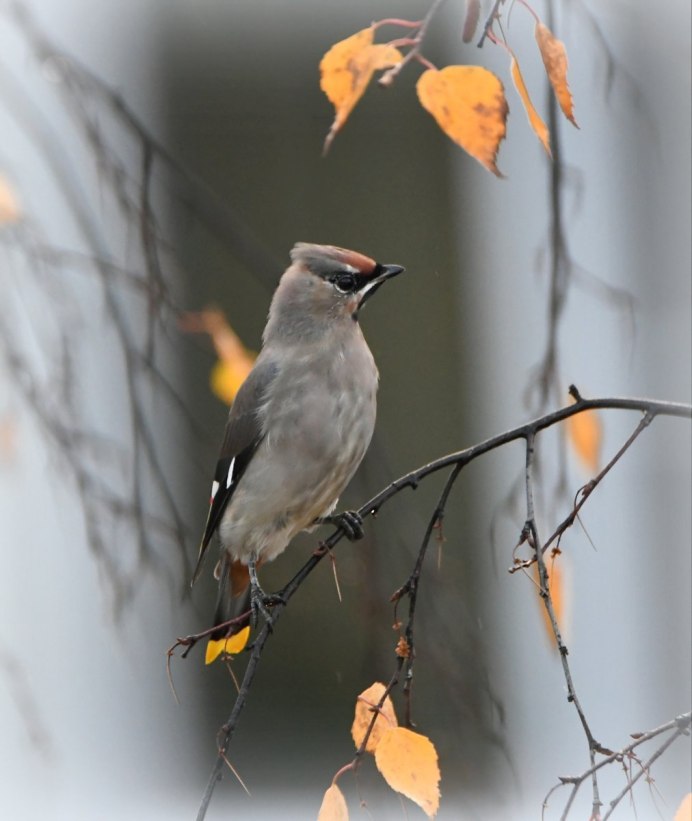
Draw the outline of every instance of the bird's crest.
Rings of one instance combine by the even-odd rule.
[[[316,275],[323,276],[333,273],[335,268],[349,268],[354,273],[373,275],[377,268],[377,262],[363,254],[335,246],[314,244],[299,242],[293,248],[290,255],[293,263],[302,263]]]

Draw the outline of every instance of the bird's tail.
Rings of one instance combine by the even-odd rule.
[[[213,632],[207,644],[205,660],[206,664],[211,664],[221,653],[234,654],[239,652],[247,645],[250,629],[249,624],[246,620],[230,626],[225,623],[240,616],[250,610],[250,579],[247,565],[234,561],[224,552],[215,572],[219,582],[218,594],[214,620],[214,625],[219,627]]]

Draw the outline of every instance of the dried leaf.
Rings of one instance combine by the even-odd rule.
[[[674,821],[692,821],[692,793],[688,793],[683,799],[676,812],[674,817]]]
[[[589,471],[595,473],[599,472],[602,441],[602,424],[599,414],[594,410],[586,410],[566,419],[568,438],[574,450]]]
[[[21,209],[17,198],[15,192],[4,177],[0,174],[0,225],[14,223],[18,222],[21,217]]]
[[[428,69],[420,77],[417,84],[417,92],[421,104],[435,119],[440,127],[446,134],[486,168],[498,176],[502,176],[495,163],[500,143],[506,134],[506,121],[508,110],[502,83],[493,73],[480,66],[448,66],[440,70]]]
[[[511,73],[513,81],[521,99],[529,120],[529,123],[541,142],[549,156],[552,156],[550,145],[550,136],[549,131],[544,122],[535,109],[531,100],[520,69],[516,56],[510,51],[512,56],[511,67]]]
[[[371,26],[333,45],[320,61],[321,88],[335,108],[335,118],[325,140],[323,153],[326,154],[335,136],[345,123],[351,112],[364,93],[375,71],[393,67],[402,60],[402,55],[395,47],[384,44],[374,44],[374,27]]]
[[[439,787],[440,775],[437,752],[428,738],[403,727],[396,727],[385,731],[375,752],[376,766],[391,788],[401,793],[420,806],[430,819],[438,812],[440,796]]]
[[[359,749],[372,720],[374,714],[372,709],[379,703],[386,688],[384,684],[376,682],[358,696],[356,704],[354,719],[351,732],[356,749]],[[387,696],[378,715],[366,745],[366,751],[371,753],[375,751],[383,734],[392,727],[396,727],[398,723],[391,699]]]
[[[478,23],[480,12],[480,0],[467,0],[466,12],[462,34],[462,41],[465,43],[469,43],[474,36]]]
[[[411,649],[409,644],[407,640],[402,636],[400,636],[395,649],[395,653],[398,657],[408,659],[411,654]]]
[[[232,404],[238,391],[254,364],[255,354],[246,349],[240,339],[230,326],[222,312],[216,309],[209,309],[196,313],[189,313],[183,316],[180,322],[182,329],[187,332],[206,333],[210,335],[219,358],[210,375],[211,390],[226,404]]]
[[[556,38],[553,34],[544,24],[539,22],[535,28],[535,36],[543,61],[547,75],[555,93],[562,111],[565,116],[575,127],[579,127],[574,117],[572,95],[568,85],[567,78],[568,61],[565,47],[563,42]]]
[[[332,784],[325,792],[318,816],[318,821],[348,821],[349,816],[347,805],[342,792],[336,784]]]
[[[210,664],[218,658],[221,654],[232,655],[239,653],[245,648],[250,634],[250,627],[246,626],[237,633],[227,638],[223,638],[218,640],[210,639],[207,644],[205,659],[205,664]]]

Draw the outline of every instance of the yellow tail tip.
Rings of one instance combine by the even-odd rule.
[[[239,632],[231,636],[216,640],[210,639],[207,644],[205,658],[205,664],[209,665],[215,661],[221,654],[232,655],[241,652],[245,647],[248,641],[251,627],[247,626]]]

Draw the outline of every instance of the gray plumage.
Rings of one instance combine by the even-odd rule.
[[[231,407],[212,490],[212,502],[193,580],[197,578],[213,532],[218,531],[223,552],[215,573],[221,584],[215,624],[226,621],[247,610],[249,592],[246,565],[271,561],[282,552],[297,532],[314,528],[316,519],[330,515],[368,448],[375,424],[378,372],[357,320],[362,303],[387,279],[404,270],[398,266],[382,266],[366,256],[337,247],[297,243],[291,254],[292,264],[283,275],[272,300],[260,355]],[[236,632],[221,627],[215,638]]]

